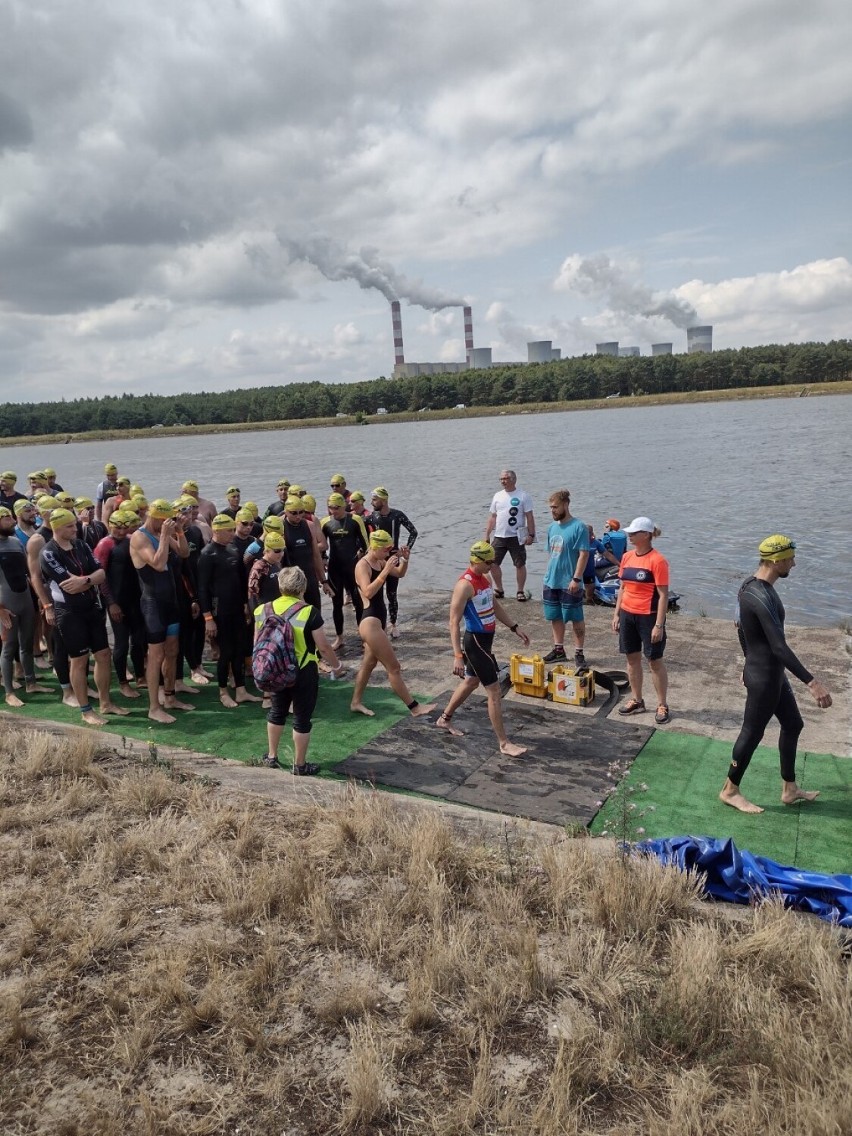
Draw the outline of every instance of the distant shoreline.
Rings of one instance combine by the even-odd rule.
[[[201,435],[365,425],[389,425],[394,423],[594,410],[608,410],[663,405],[698,404],[715,402],[831,395],[852,393],[852,379],[838,382],[800,385],[796,384],[687,392],[673,392],[649,395],[489,407],[473,406],[462,409],[428,410],[381,415],[355,416],[242,423],[227,423],[105,431],[89,431],[72,435],[36,435],[0,439],[1,447],[49,445]]]

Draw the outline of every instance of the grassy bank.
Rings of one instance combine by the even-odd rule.
[[[90,431],[73,435],[33,435],[2,439],[2,447],[44,445],[144,438],[286,430],[319,427],[338,427],[359,424],[388,425],[400,422],[490,417],[519,414],[549,413],[606,409],[612,411],[628,407],[706,403],[711,402],[800,397],[803,393],[812,396],[852,393],[852,380],[803,386],[782,385],[690,392],[677,392],[610,399],[594,399],[565,402],[526,403],[492,407],[472,406],[465,409],[428,410],[375,416],[335,418],[290,419],[259,422],[182,426],[116,431]]]
[[[729,919],[723,909],[697,902],[698,882],[649,861],[625,861],[589,839],[525,840],[511,827],[492,844],[460,838],[433,810],[403,814],[383,795],[356,793],[339,805],[274,808],[264,801],[225,797],[212,785],[178,779],[161,763],[139,764],[99,750],[97,737],[8,732],[0,740],[0,884],[3,938],[0,954],[0,1050],[4,1072],[0,1120],[4,1134],[114,1136],[140,1133],[326,1136],[330,1133],[541,1136],[626,1133],[774,1136],[778,1132],[845,1132],[852,1112],[852,979],[841,941],[829,928],[767,904]]]

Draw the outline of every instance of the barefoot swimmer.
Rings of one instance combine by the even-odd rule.
[[[727,779],[719,795],[724,803],[744,813],[762,813],[764,809],[750,801],[740,792],[740,783],[772,717],[776,717],[780,724],[779,746],[782,786],[781,801],[786,805],[815,800],[819,791],[804,791],[797,785],[795,767],[798,738],[803,727],[803,721],[786,674],[787,670],[806,685],[820,708],[829,708],[832,703],[831,694],[804,666],[786,643],[784,631],[785,610],[774,586],[778,579],[786,579],[795,565],[795,543],[785,536],[776,533],[759,544],[760,567],[741,586],[738,597],[737,629],[745,660],[743,679],[747,694],[743,726],[733,748],[732,760]]]
[[[377,663],[381,663],[387,673],[390,686],[415,717],[426,715],[434,709],[434,704],[421,705],[411,694],[402,676],[400,664],[386,632],[387,612],[383,587],[388,578],[401,579],[408,569],[409,547],[404,546],[392,557],[393,537],[382,529],[377,529],[370,534],[367,553],[357,564],[355,577],[364,607],[358,630],[364,645],[364,657],[356,679],[350,709],[370,717],[375,713],[364,705],[363,696],[370,677]]]
[[[494,592],[489,575],[494,568],[495,552],[493,546],[483,540],[471,546],[469,566],[456,583],[451,600],[449,627],[454,656],[453,673],[463,680],[456,689],[435,725],[454,736],[463,736],[452,724],[453,715],[481,683],[485,691],[489,717],[503,755],[517,758],[527,752],[527,748],[509,741],[504,726],[497,664],[492,649],[497,620],[519,637],[525,646],[529,645],[529,637],[506,613],[499,601],[494,598]],[[465,629],[463,645],[459,627],[463,620]]]

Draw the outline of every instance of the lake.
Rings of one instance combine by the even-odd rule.
[[[571,511],[600,531],[607,516],[617,516],[625,526],[635,515],[649,515],[663,532],[655,544],[671,563],[672,589],[681,593],[683,611],[732,618],[738,584],[756,567],[756,544],[769,533],[782,532],[797,540],[797,568],[779,587],[790,623],[832,627],[851,617],[852,549],[848,482],[852,453],[852,395],[623,408],[547,414],[509,414],[499,417],[72,444],[5,448],[0,467],[16,470],[21,483],[30,470],[53,465],[64,488],[93,496],[105,461],[113,461],[152,497],[177,495],[184,479],[198,480],[202,494],[223,505],[225,488],[234,483],[263,509],[275,496],[275,485],[282,475],[303,485],[323,503],[332,473],[343,473],[350,489],[388,486],[392,503],[410,515],[420,534],[401,596],[401,614],[405,616],[405,595],[448,592],[466,563],[467,546],[482,536],[501,467],[516,469],[519,485],[533,496],[541,541],[529,550],[530,586],[538,596],[546,559],[543,538],[548,518],[548,493],[563,486],[572,490]]]

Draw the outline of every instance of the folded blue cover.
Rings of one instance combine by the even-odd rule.
[[[647,840],[635,845],[638,851],[655,856],[665,864],[674,864],[682,870],[698,871],[705,876],[705,890],[714,897],[728,902],[749,903],[758,897],[774,893],[782,895],[786,904],[797,909],[807,911],[841,927],[852,928],[852,875],[827,875],[782,865],[766,858],[738,849],[733,840],[704,837],[679,836],[665,839]]]

